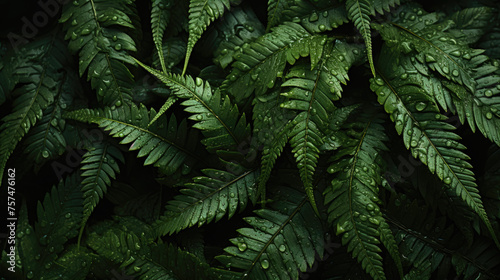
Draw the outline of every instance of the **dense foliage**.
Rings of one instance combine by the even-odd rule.
[[[1,12],[19,28],[3,26],[0,56],[0,177],[3,202],[10,201],[16,220],[15,247],[5,237],[0,268],[2,279],[475,279],[499,279],[500,267],[500,4],[489,0],[438,1],[428,4],[399,0],[274,0],[264,1],[222,0],[95,0],[43,1],[11,2]],[[6,180],[15,176],[15,190]]]

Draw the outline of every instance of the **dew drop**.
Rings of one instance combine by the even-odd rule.
[[[455,69],[455,70],[452,71],[452,75],[456,77],[460,76],[459,75],[459,71]]]
[[[114,49],[118,51],[122,49],[122,45],[118,43],[118,45],[117,43],[114,47]]]
[[[365,221],[369,218],[365,215],[360,215],[359,218],[361,221]]]
[[[87,28],[86,28],[81,31],[81,35],[87,35],[91,33],[91,30]]]
[[[78,23],[76,19],[74,19],[71,24],[74,26],[78,25]]]
[[[34,276],[34,275],[33,271],[29,271],[26,276],[28,279],[32,279]]]
[[[269,261],[265,259],[261,261],[261,267],[264,269],[268,269],[269,267]]]
[[[446,184],[450,184],[451,182],[451,178],[450,177],[446,177],[445,179],[444,177],[444,183]]]
[[[280,252],[285,252],[286,251],[286,247],[283,243],[282,245],[280,245],[278,249],[279,249]]]
[[[450,54],[456,57],[460,57],[461,56],[461,52],[457,50],[450,52]]]
[[[415,147],[419,144],[418,143],[416,140],[412,140],[410,144],[412,148],[413,147]]]
[[[448,74],[449,74],[449,68],[445,66],[442,68],[443,73]]]
[[[421,102],[418,103],[418,105],[417,103],[415,108],[419,111],[423,111],[425,109],[427,105],[425,103]]]
[[[313,12],[309,18],[310,23],[311,22],[314,22],[318,20],[319,18],[318,14],[315,12]]]
[[[485,96],[487,97],[491,97],[493,94],[494,93],[490,90],[486,90],[485,92]]]
[[[470,60],[471,59],[471,55],[469,53],[465,53],[463,56],[464,59]]]
[[[48,158],[49,156],[49,152],[46,150],[45,149],[42,153],[42,157],[44,158]]]
[[[65,216],[66,219],[72,218],[70,217],[72,216],[71,213],[66,213]]]
[[[436,60],[434,57],[428,54],[426,54],[425,59],[426,62],[428,63],[435,62]]]
[[[326,26],[322,24],[318,26],[319,30],[321,31],[325,31],[326,30]]]
[[[377,77],[375,80],[376,84],[380,85],[380,86],[384,85],[384,83],[382,79]]]
[[[375,210],[373,209],[375,208],[373,204],[369,203],[368,205],[367,203],[366,209],[369,211]]]
[[[402,73],[404,74],[401,74],[400,78],[403,79],[403,80],[408,78],[408,74],[406,73]]]
[[[141,271],[141,267],[135,266],[134,267],[134,271],[138,272]]]
[[[246,243],[242,242],[241,242],[236,246],[238,246],[238,250],[242,252],[244,252],[247,248],[248,247]]]
[[[204,81],[200,78],[198,76],[196,79],[196,86],[200,87],[201,85],[202,87],[203,82]]]
[[[493,116],[491,112],[487,112],[486,114],[486,118],[490,120],[490,118],[491,120]]]

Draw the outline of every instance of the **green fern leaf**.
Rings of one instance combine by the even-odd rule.
[[[91,80],[92,88],[96,90],[98,99],[105,105],[110,106],[130,101],[131,97],[131,88],[133,88],[133,77],[124,63],[134,64],[127,52],[136,52],[135,41],[121,29],[135,30],[131,17],[136,18],[137,11],[130,0],[119,0],[112,3],[102,0],[83,0],[75,2],[71,5],[65,5],[60,21],[64,23],[64,27],[67,31],[65,39],[69,40],[68,49],[73,52],[79,52],[80,59],[79,64],[80,77],[88,70],[87,80]]]
[[[65,152],[66,146],[66,141],[62,133],[64,126],[60,121],[61,117],[61,108],[55,104],[48,107],[43,111],[41,120],[33,127],[26,136],[24,144],[25,147],[24,152],[27,156],[30,162],[34,162],[37,170],[47,161],[56,158]]]
[[[18,227],[16,244],[19,251],[19,256],[22,263],[22,268],[27,278],[39,279],[41,276],[45,276],[50,270],[58,256],[64,249],[64,244],[70,239],[76,236],[78,232],[77,230],[81,220],[82,207],[83,201],[79,187],[79,176],[73,175],[63,181],[61,181],[57,187],[53,187],[51,191],[47,193],[42,203],[38,201],[37,210],[37,214],[38,220],[35,224],[34,230],[29,224],[25,202],[21,208]]]
[[[83,232],[83,229],[94,208],[107,191],[107,187],[111,186],[111,179],[116,179],[116,173],[120,172],[117,160],[124,164],[124,158],[121,152],[115,147],[107,143],[104,143],[95,145],[87,152],[83,156],[82,165],[80,168],[82,172],[82,185],[81,189],[83,194],[84,200],[83,220],[82,220],[79,239],[80,239]]]
[[[266,209],[254,210],[258,217],[249,217],[244,220],[253,228],[242,228],[238,230],[240,236],[230,240],[235,246],[225,248],[227,255],[218,256],[217,259],[229,267],[244,270],[244,274],[238,279],[299,279],[299,271],[304,272],[313,265],[316,253],[321,259],[324,249],[324,230],[319,220],[315,215],[313,209],[304,195],[296,190],[282,187],[278,200],[273,203]]]
[[[274,87],[275,83],[277,77],[282,76],[286,63],[294,64],[297,59],[311,55],[312,65],[313,69],[323,53],[323,46],[326,42],[326,36],[318,35],[312,35],[299,25],[295,23],[287,22],[275,28],[269,33],[260,37],[254,42],[242,48],[242,52],[235,55],[236,62],[233,63],[233,70],[221,86],[221,90],[232,95],[238,103],[246,99],[255,91],[256,95],[261,95],[270,88]]]
[[[411,56],[412,63],[407,63],[404,57],[399,58],[409,68],[413,68],[424,75],[414,75],[424,90],[434,95],[439,104],[445,109],[449,108],[452,112],[457,113],[462,123],[467,120],[472,130],[477,126],[483,135],[498,144],[500,143],[500,136],[497,131],[500,126],[499,112],[500,107],[499,88],[495,86],[500,82],[500,75],[495,73],[498,69],[498,63],[490,60],[484,55],[482,50],[472,49],[467,46],[465,37],[469,38],[474,29],[467,29],[471,24],[470,13],[475,11],[488,19],[488,12],[484,15],[474,9],[472,11],[466,10],[456,15],[459,26],[463,25],[464,29],[447,31],[448,26],[433,24],[432,18],[433,14],[426,14],[419,10],[414,13],[409,13],[392,25],[383,25],[380,30],[387,44],[392,50],[396,50],[403,56]],[[419,23],[421,18],[429,21],[427,25]],[[451,81],[439,79],[440,75]],[[459,35],[468,30],[467,36]],[[414,49],[418,51],[417,55],[412,54]],[[417,21],[418,13],[422,17]],[[485,24],[478,21],[478,25]],[[433,72],[438,76],[434,77]]]
[[[230,0],[190,0],[189,13],[189,36],[186,55],[185,62],[182,75],[184,75],[186,71],[190,56],[194,47],[196,43],[208,26],[209,24],[223,15],[226,9],[230,9]]]
[[[401,83],[400,71],[392,70],[388,72],[387,67],[382,67],[382,72],[377,73],[381,76],[371,79],[371,89],[377,93],[379,103],[383,105],[387,113],[391,114],[391,119],[395,122],[397,134],[403,134],[403,140],[407,149],[411,149],[412,155],[423,163],[444,182],[446,186],[454,190],[467,204],[473,210],[479,215],[486,225],[496,243],[500,245],[497,240],[491,224],[485,211],[475,183],[474,174],[469,168],[473,167],[466,161],[470,158],[461,151],[466,148],[457,141],[461,138],[451,131],[456,128],[445,122],[447,118],[440,114],[436,106],[429,102],[428,98],[413,89],[411,84]],[[406,99],[411,93],[412,99]]]
[[[53,35],[50,37],[45,37],[31,43],[25,51],[19,54],[19,61],[12,70],[17,82],[24,84],[11,93],[15,99],[13,103],[13,112],[3,117],[0,129],[0,141],[2,144],[0,148],[0,184],[1,184],[6,164],[10,156],[19,142],[43,116],[43,111],[53,103],[55,97],[61,89],[65,79],[61,71],[69,65],[67,51],[62,43]]]
[[[401,254],[405,256],[405,261],[413,266],[412,270],[418,271],[422,267],[426,267],[430,263],[428,270],[425,275],[439,270],[440,274],[465,274],[470,279],[483,275],[493,279],[494,267],[498,267],[498,251],[491,242],[479,237],[469,246],[464,246],[464,237],[459,233],[454,225],[450,225],[446,218],[431,210],[429,205],[422,205],[416,200],[409,200],[400,196],[391,198],[388,207],[388,218],[391,222]],[[452,262],[453,268],[447,264]]]
[[[265,201],[265,185],[270,176],[276,160],[282,152],[288,140],[289,133],[292,125],[291,121],[295,118],[297,112],[289,110],[280,107],[280,104],[286,101],[285,97],[281,96],[279,91],[275,90],[267,94],[254,99],[253,115],[254,121],[254,135],[257,140],[257,146],[263,146],[261,161],[261,173],[259,177],[258,195]]]
[[[163,50],[163,37],[164,33],[169,21],[171,12],[169,8],[173,5],[174,0],[152,0],[151,20],[151,24],[152,28],[153,38],[159,58],[163,72],[166,72],[167,70],[165,63],[164,55]]]
[[[200,226],[207,223],[214,221],[216,222],[226,215],[230,218],[235,214],[238,207],[239,206],[241,212],[246,206],[249,200],[255,203],[255,186],[260,172],[249,170],[236,175],[230,172],[211,169],[207,169],[202,171],[206,176],[194,178],[194,183],[189,183],[185,185],[186,188],[181,190],[182,195],[177,196],[172,200],[168,202],[165,215],[158,220],[155,225],[155,229],[159,236],[175,233],[183,229],[196,225]]]
[[[467,8],[456,12],[450,18],[455,24],[449,32],[457,39],[462,41],[470,45],[475,43],[486,33],[489,28],[491,24],[495,19],[495,11],[493,8],[485,7],[475,7],[471,8]]]
[[[364,40],[365,41],[368,59],[373,76],[375,76],[375,70],[373,61],[372,48],[371,34],[370,23],[370,16],[373,12],[374,8],[371,1],[367,0],[346,0],[346,7],[350,20],[352,20],[354,24],[361,34]]]
[[[320,148],[323,144],[324,132],[328,126],[329,116],[336,109],[332,102],[340,98],[342,89],[341,82],[345,84],[347,78],[347,71],[359,57],[360,51],[359,47],[337,42],[334,47],[327,45],[331,50],[324,61],[313,71],[309,70],[308,65],[298,64],[291,69],[282,86],[285,90],[290,87],[290,91],[281,94],[290,100],[282,103],[279,107],[295,110],[299,112],[292,122],[293,125],[289,134],[290,142],[304,186],[314,208],[316,207],[313,195],[313,177],[319,156]]]
[[[60,278],[63,274],[67,279],[78,280],[83,280],[87,279],[87,275],[90,273],[92,266],[91,266],[95,260],[93,256],[93,252],[85,247],[78,247],[74,245],[70,245],[65,251],[61,253],[58,259],[53,262],[58,265],[51,265],[50,270],[44,272],[42,279],[55,279]]]
[[[227,271],[212,269],[207,263],[203,262],[191,253],[182,250],[170,244],[158,243],[154,243],[144,236],[138,237],[134,232],[126,232],[122,230],[109,230],[101,235],[94,233],[90,234],[88,242],[91,248],[98,252],[100,255],[123,268],[125,273],[138,279],[231,279],[238,274]]]
[[[332,158],[333,163],[329,168],[327,172],[337,174],[336,178],[332,181],[332,187],[326,189],[324,194],[325,198],[325,205],[328,205],[328,221],[336,226],[337,235],[342,234],[342,245],[348,245],[348,250],[361,264],[365,271],[375,279],[386,279],[382,264],[381,250],[378,245],[382,241],[397,264],[400,274],[402,274],[402,267],[397,246],[394,237],[380,211],[378,193],[378,187],[381,183],[382,170],[379,156],[380,152],[387,149],[383,141],[387,140],[384,130],[379,119],[368,116],[362,116],[358,121],[350,123],[346,139],[343,146]]]
[[[473,71],[470,65],[470,60],[482,52],[470,49],[461,41],[457,41],[449,32],[445,32],[449,26],[442,24],[430,24],[426,25],[422,24],[417,19],[416,15],[408,13],[405,17],[390,24],[383,24],[379,29],[385,41],[389,43],[388,45],[399,52],[407,54],[417,50],[417,58],[420,63],[424,63],[431,69],[447,79],[465,86],[472,94],[475,90],[476,86],[473,76]],[[408,21],[407,20],[413,16],[414,21]],[[424,14],[423,18],[429,16]]]
[[[245,115],[240,115],[237,106],[231,104],[229,98],[222,99],[221,94],[218,90],[213,94],[209,83],[199,78],[194,79],[189,76],[184,77],[170,73],[161,73],[139,62],[142,67],[155,76],[172,89],[174,94],[179,98],[188,99],[181,103],[185,107],[187,112],[192,113],[191,119],[197,121],[194,127],[202,130],[206,138],[201,141],[210,150],[225,149],[237,147],[242,141],[248,137],[250,129],[246,122]]]
[[[174,114],[168,122],[165,116],[148,127],[148,125],[157,113],[152,109],[149,113],[143,104],[139,107],[132,105],[123,105],[117,108],[93,109],[95,110],[84,109],[66,113],[64,117],[84,122],[95,123],[106,130],[114,137],[124,138],[120,143],[123,144],[131,144],[128,150],[139,150],[138,157],[142,157],[147,156],[144,165],[148,165],[153,164],[166,174],[173,174],[185,161],[193,161],[199,158],[193,152],[193,148],[197,141],[196,137],[191,136],[189,139],[187,125],[185,120],[178,125]]]
[[[498,63],[489,61],[487,57],[480,55],[473,59],[473,63],[482,63],[477,67],[475,67],[472,76],[477,85],[476,90],[473,95],[469,94],[464,88],[452,83],[443,83],[450,91],[463,98],[454,98],[455,107],[460,120],[463,124],[466,119],[474,133],[477,127],[483,135],[500,146],[500,135],[498,132],[500,128],[500,88],[497,86],[500,82],[500,73]]]

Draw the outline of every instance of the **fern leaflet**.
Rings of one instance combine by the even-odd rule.
[[[255,186],[259,173],[255,171],[249,170],[236,175],[230,172],[211,169],[202,170],[206,176],[194,177],[194,183],[189,183],[185,185],[186,188],[181,190],[182,195],[177,196],[167,204],[165,215],[158,220],[155,225],[155,229],[159,236],[175,233],[183,229],[196,225],[200,226],[213,220],[217,221],[227,214],[229,219],[233,216],[239,205],[240,211],[244,210],[249,200],[255,203]]]

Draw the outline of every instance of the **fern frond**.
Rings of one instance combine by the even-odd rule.
[[[434,95],[441,106],[445,109],[450,108],[452,112],[456,112],[463,124],[467,120],[472,130],[475,131],[475,125],[488,138],[498,144],[500,143],[500,136],[497,131],[500,126],[499,112],[500,106],[500,100],[498,96],[500,89],[496,86],[500,81],[500,75],[495,73],[498,69],[498,63],[490,60],[484,55],[482,50],[472,49],[468,47],[462,36],[454,37],[458,31],[446,31],[450,27],[442,24],[433,24],[429,18],[434,14],[426,14],[419,10],[415,13],[408,13],[403,19],[399,19],[391,25],[383,25],[380,30],[388,46],[397,51],[402,55],[411,57],[414,70],[429,78],[416,75],[419,82],[423,83],[422,88]],[[429,20],[428,24],[421,24],[417,18],[419,13],[426,21]],[[468,22],[463,19],[460,23],[467,27]],[[404,61],[405,67],[410,69],[410,64]],[[470,18],[470,10],[466,13]],[[440,75],[448,80],[440,79]],[[413,21],[407,20],[413,17]],[[465,16],[459,14],[460,18]],[[414,50],[418,51],[415,55]]]
[[[193,183],[189,183],[185,185],[186,188],[181,190],[182,195],[178,195],[172,200],[167,203],[165,215],[156,222],[154,227],[159,237],[162,236],[175,233],[183,229],[196,225],[200,226],[214,221],[216,222],[226,215],[230,218],[235,214],[239,205],[240,211],[244,210],[249,200],[255,203],[255,186],[260,172],[253,170],[248,170],[239,174],[235,174],[225,171],[210,169],[206,169],[202,171],[206,176],[195,177]],[[232,170],[236,168],[227,168]]]
[[[43,116],[40,120],[29,132],[26,136],[24,144],[25,146],[24,152],[27,156],[30,162],[34,162],[37,169],[50,159],[54,159],[63,154],[66,148],[66,141],[62,133],[64,126],[60,123],[61,115],[61,109],[58,105],[54,104],[45,109],[42,114]]]
[[[10,156],[19,142],[43,116],[43,111],[53,103],[55,98],[61,90],[65,80],[64,76],[61,72],[70,64],[67,60],[69,56],[62,42],[53,35],[51,36],[42,38],[28,45],[28,49],[24,52],[18,54],[19,61],[12,70],[15,76],[14,81],[24,84],[11,93],[14,99],[12,113],[6,115],[2,120],[2,124],[0,127],[0,141],[2,144],[0,147],[0,186],[2,181],[5,166]]]
[[[79,177],[75,174],[60,182],[56,189],[54,186],[51,191],[46,194],[43,202],[38,202],[37,209],[37,214],[38,220],[35,224],[34,230],[29,224],[24,202],[20,212],[19,225],[16,244],[19,251],[19,256],[22,263],[22,268],[27,278],[38,279],[48,273],[53,265],[59,253],[64,250],[64,244],[70,239],[77,235],[81,217],[83,201],[79,187],[80,182]]]
[[[499,267],[498,252],[491,242],[477,236],[474,243],[469,246],[464,246],[464,237],[459,234],[454,226],[449,224],[444,217],[439,216],[426,205],[420,206],[417,200],[408,200],[400,196],[391,198],[389,202],[387,219],[391,222],[401,254],[405,257],[405,261],[418,271],[422,266],[427,267],[426,263],[430,263],[429,271],[424,274],[426,275],[440,269],[440,275],[453,274],[463,274],[470,276],[463,279],[471,279],[476,277],[480,274],[493,278],[494,273]],[[452,268],[447,263],[453,263],[453,271],[446,271]]]
[[[97,91],[97,99],[108,106],[116,105],[130,101],[133,84],[133,76],[124,63],[134,64],[127,52],[136,52],[135,40],[122,30],[136,30],[131,18],[137,17],[137,11],[130,0],[119,0],[112,3],[102,0],[80,0],[71,5],[65,5],[60,21],[64,23],[64,27],[67,31],[65,39],[70,40],[68,47],[70,51],[79,53],[79,72],[81,77],[88,70],[87,79],[91,81],[92,88]]]
[[[313,69],[323,53],[323,46],[326,42],[326,36],[318,35],[312,35],[300,25],[291,22],[287,22],[273,29],[272,32],[262,36],[252,43],[247,46],[242,48],[242,52],[235,55],[236,61],[232,64],[233,70],[221,86],[221,90],[232,95],[238,103],[246,99],[255,91],[256,95],[262,95],[269,88],[273,88],[277,77],[282,76],[286,63],[294,64],[297,59],[311,55],[312,65]]]
[[[327,172],[337,174],[336,178],[331,182],[332,186],[325,190],[325,205],[328,205],[328,221],[335,226],[337,235],[342,234],[342,245],[348,245],[348,250],[361,264],[365,271],[375,279],[386,279],[382,264],[381,250],[378,244],[382,241],[397,265],[400,274],[402,274],[402,267],[397,246],[394,237],[380,211],[380,201],[378,193],[378,187],[381,183],[382,170],[379,153],[387,149],[384,143],[387,139],[380,119],[372,116],[363,116],[348,126],[347,137],[340,149],[332,158],[333,162]]]
[[[64,117],[84,122],[95,123],[106,130],[114,137],[123,138],[120,143],[123,144],[131,144],[128,150],[139,150],[138,157],[142,157],[147,156],[143,165],[148,165],[153,164],[166,174],[173,174],[185,161],[192,161],[198,158],[193,152],[193,148],[196,143],[197,139],[192,136],[188,139],[188,129],[185,119],[179,125],[174,115],[168,120],[164,116],[157,122],[148,127],[149,122],[157,114],[155,110],[148,111],[144,105],[138,107],[133,104],[116,107],[101,109],[84,109],[66,113]]]
[[[208,264],[203,262],[191,253],[183,251],[171,244],[159,243],[154,243],[143,236],[140,237],[132,232],[107,230],[104,234],[100,235],[94,233],[89,236],[89,245],[102,256],[123,268],[127,274],[140,279],[214,279],[235,279],[231,277],[239,275],[236,273],[211,268]]]
[[[259,216],[245,218],[245,221],[253,228],[242,228],[238,230],[241,236],[229,240],[235,245],[224,249],[227,254],[215,257],[229,267],[243,270],[243,275],[238,279],[267,279],[271,280],[280,279],[299,279],[299,271],[304,272],[313,265],[316,253],[321,259],[324,249],[324,230],[319,219],[315,215],[313,209],[309,203],[308,198],[296,190],[282,187],[279,194],[279,198],[267,208],[253,211]]]
[[[218,90],[213,94],[209,83],[199,78],[194,79],[189,76],[184,77],[170,73],[161,73],[137,61],[142,67],[162,81],[166,85],[171,88],[176,96],[183,99],[187,99],[180,104],[186,107],[187,112],[192,113],[191,119],[198,122],[193,127],[200,129],[206,137],[202,142],[210,150],[225,149],[237,147],[248,136],[250,128],[247,124],[244,113],[241,116],[236,105],[232,105],[229,98],[222,98],[221,94]]]
[[[495,11],[493,8],[485,7],[475,7],[471,8],[467,8],[456,12],[450,18],[454,23],[454,25],[450,31],[454,38],[460,40],[465,43],[470,45],[476,43],[488,30],[490,26],[495,19]]]
[[[467,161],[469,157],[461,151],[466,148],[457,141],[461,138],[451,131],[455,129],[452,125],[444,122],[447,118],[439,113],[439,111],[418,88],[414,89],[413,85],[402,82],[398,71],[391,70],[386,67],[382,67],[378,77],[371,79],[371,89],[377,93],[379,103],[383,105],[386,111],[394,122],[398,134],[403,134],[403,140],[406,148],[411,150],[413,157],[418,158],[423,163],[444,182],[446,186],[454,190],[467,204],[473,210],[477,213],[486,225],[496,243],[498,242],[485,210],[475,182],[474,173],[470,170],[471,166]],[[411,94],[412,98],[408,99]]]
[[[254,99],[253,115],[254,121],[254,135],[257,140],[257,147],[263,145],[261,160],[261,173],[259,177],[258,190],[257,194],[265,201],[265,185],[270,176],[276,160],[279,157],[288,141],[288,136],[292,126],[292,121],[297,115],[295,111],[285,109],[280,107],[280,104],[286,101],[285,97],[281,96],[279,91],[275,90],[267,94]]]
[[[326,59],[313,71],[309,70],[308,65],[298,64],[291,69],[281,87],[285,90],[290,88],[289,92],[281,93],[290,100],[282,103],[279,107],[295,110],[299,112],[292,122],[292,126],[289,134],[290,142],[304,186],[314,208],[316,207],[314,202],[312,181],[320,151],[319,149],[323,144],[324,132],[328,126],[329,116],[336,109],[332,102],[340,98],[342,89],[341,83],[346,84],[347,72],[360,55],[360,48],[339,41],[334,46],[328,44],[329,51]]]
[[[95,207],[107,191],[107,189],[111,184],[111,179],[116,179],[116,174],[120,171],[117,160],[124,164],[124,158],[120,150],[108,143],[101,143],[94,146],[84,154],[81,162],[82,166],[79,168],[82,172],[81,177],[83,178],[82,183],[81,190],[83,194],[84,202],[83,219],[81,225],[79,240],[83,232],[83,228]]]
[[[85,247],[78,247],[75,245],[69,245],[60,255],[58,259],[54,261],[54,265],[52,265],[48,271],[44,271],[43,277],[39,279],[55,279],[60,278],[62,274],[69,279],[76,280],[85,280],[90,272],[95,258],[92,251],[91,251]]]
[[[186,54],[185,62],[182,74],[182,76],[185,74],[189,60],[191,54],[194,46],[203,33],[210,24],[212,22],[217,19],[223,15],[226,9],[230,9],[230,0],[190,0],[189,13],[189,35]]]
[[[163,37],[166,28],[170,19],[170,8],[173,6],[174,0],[152,0],[151,21],[151,25],[153,38],[161,65],[161,68],[165,73],[167,70],[165,63],[164,55],[163,50]]]
[[[350,19],[354,24],[360,33],[363,38],[365,42],[367,53],[368,60],[373,76],[375,76],[375,70],[373,61],[372,48],[371,34],[370,23],[370,14],[372,14],[374,10],[371,0],[346,0],[346,9],[348,13]]]

